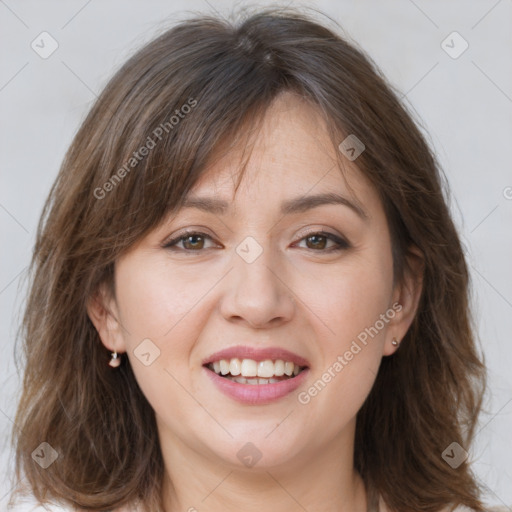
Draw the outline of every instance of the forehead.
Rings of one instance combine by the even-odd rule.
[[[379,202],[377,191],[355,164],[339,154],[329,135],[325,122],[316,108],[298,96],[290,93],[282,93],[267,110],[257,133],[251,134],[249,145],[236,146],[217,154],[188,195],[192,197],[205,196],[228,200],[233,203],[246,202],[252,198],[265,196],[265,202],[261,208],[274,202],[283,202],[286,198],[324,193],[341,193],[359,203],[372,203]],[[239,189],[235,189],[243,166],[243,174]]]

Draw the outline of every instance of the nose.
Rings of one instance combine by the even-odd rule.
[[[247,323],[252,328],[264,328],[273,327],[290,321],[294,314],[296,302],[293,296],[294,292],[287,281],[282,266],[270,249],[266,248],[255,261],[249,262],[237,254],[233,256],[233,268],[224,281],[225,291],[222,296],[220,309],[224,318],[231,322]]]

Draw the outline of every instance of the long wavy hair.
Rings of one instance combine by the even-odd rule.
[[[109,81],[75,136],[45,204],[39,224],[29,276],[29,293],[18,342],[22,343],[23,384],[13,431],[17,482],[26,477],[29,491],[42,503],[55,500],[78,507],[104,511],[139,500],[148,512],[163,511],[162,488],[164,468],[153,410],[139,388],[127,358],[115,372],[107,364],[110,357],[87,314],[86,305],[102,283],[112,287],[116,259],[175,210],[221,149],[226,151],[250,137],[267,109],[280,92],[293,92],[312,104],[323,115],[335,148],[349,134],[355,134],[367,147],[355,163],[377,190],[385,210],[391,234],[394,282],[403,280],[409,247],[419,247],[424,259],[423,287],[417,313],[398,353],[383,359],[374,386],[357,416],[354,462],[368,489],[380,494],[392,511],[435,511],[462,504],[481,512],[480,488],[466,461],[454,470],[442,457],[443,451],[454,441],[469,451],[485,386],[485,368],[476,346],[476,330],[471,314],[469,278],[464,251],[450,214],[446,180],[418,124],[370,58],[333,28],[301,10],[276,8],[242,13],[238,20],[196,15],[170,28],[131,57]],[[60,455],[46,470],[33,461],[33,451],[45,441]]]

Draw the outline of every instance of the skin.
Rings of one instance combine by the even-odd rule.
[[[324,123],[312,106],[286,92],[267,111],[264,124],[256,139],[242,184],[233,194],[239,159],[234,152],[215,162],[190,194],[228,199],[231,208],[222,215],[188,208],[169,218],[117,260],[115,271],[115,299],[103,290],[87,308],[106,348],[127,354],[141,389],[155,411],[166,471],[164,491],[167,512],[194,510],[224,511],[366,511],[366,501],[363,482],[353,467],[355,417],[373,385],[381,359],[394,353],[393,337],[401,341],[414,318],[421,290],[420,254],[413,251],[408,255],[415,272],[393,287],[391,244],[386,218],[375,189],[352,162],[346,161],[345,179],[336,164],[336,149],[331,146]],[[256,406],[237,403],[214,388],[202,367],[202,360],[217,350],[241,344],[282,347],[301,355],[310,362],[310,375],[302,387],[274,403]],[[402,307],[369,342],[308,404],[298,403],[297,393],[308,389],[351,345],[352,341],[398,302]],[[283,200],[320,192],[338,192],[363,206],[369,219],[363,220],[346,205],[324,204],[305,212],[282,216],[278,210]],[[250,265],[235,252],[237,245],[249,235],[262,247],[263,253]],[[160,355],[150,366],[144,366],[132,352],[147,337],[160,349]],[[175,251],[161,247],[167,240],[182,233],[185,227],[206,233],[211,239],[183,239]],[[250,440],[263,456],[251,469],[237,459],[237,452]],[[351,247],[329,252],[337,243],[309,235],[323,230],[348,240]]]

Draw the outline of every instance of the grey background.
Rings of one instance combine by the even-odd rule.
[[[441,0],[343,1],[301,2],[327,13],[344,27],[345,35],[364,48],[392,82],[405,96],[406,103],[424,127],[448,177],[452,192],[451,207],[465,244],[474,288],[474,305],[480,336],[490,374],[488,395],[475,445],[469,456],[478,477],[486,489],[488,503],[512,505],[512,337],[512,174],[510,169],[512,138],[512,0],[452,1]],[[13,355],[14,340],[25,290],[19,287],[28,265],[40,211],[69,143],[95,98],[113,72],[138,47],[192,11],[229,14],[233,7],[247,4],[216,0],[158,1],[84,0],[60,1],[30,1],[0,0],[0,34],[2,50],[0,63],[1,151],[0,223],[1,237],[0,293],[2,352],[0,363],[0,509],[6,509],[9,480],[13,459],[8,443],[20,386]],[[58,42],[58,48],[48,59],[42,59],[29,45],[44,30]],[[440,43],[455,30],[469,43],[469,48],[455,60],[444,51]],[[463,47],[456,40],[447,39],[454,52]],[[258,2],[249,5],[268,5],[272,2]]]

